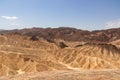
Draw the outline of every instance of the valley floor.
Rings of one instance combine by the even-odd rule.
[[[0,80],[120,80],[120,70],[108,69],[102,69],[100,70],[73,70],[59,71],[60,70],[56,71],[46,71],[34,73],[30,73],[15,75],[5,77],[1,77]]]

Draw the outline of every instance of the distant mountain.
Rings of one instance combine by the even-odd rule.
[[[2,29],[0,29],[0,31],[5,31]]]
[[[91,31],[78,29],[66,27],[62,27],[58,28],[35,28],[16,30],[18,29],[14,30],[10,30],[0,32],[2,33],[10,33],[8,34],[12,33],[10,34],[14,33],[22,35],[33,36],[37,36],[37,37],[52,41],[54,41],[56,39],[61,39],[67,41],[77,41],[92,42],[108,42],[113,41],[119,39],[120,39],[120,28],[116,28],[103,30],[97,30]]]

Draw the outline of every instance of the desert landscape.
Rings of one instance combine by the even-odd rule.
[[[0,33],[0,80],[120,80],[120,28],[114,28],[103,30],[95,30],[91,31],[78,29],[74,28],[65,27],[61,27],[59,28],[32,28],[9,30],[1,30]]]
[[[0,80],[120,80],[120,0],[0,0]]]

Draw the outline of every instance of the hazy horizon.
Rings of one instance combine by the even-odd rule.
[[[88,30],[98,30],[112,28],[116,28],[120,27],[120,0],[18,0],[0,0],[0,29],[10,30],[13,29],[19,29],[36,27],[40,27],[45,28],[49,27],[53,28],[62,27],[71,27],[79,29]]]

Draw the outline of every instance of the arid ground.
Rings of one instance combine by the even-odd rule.
[[[10,30],[0,31],[0,80],[120,80],[120,28],[104,30],[100,30],[92,31],[82,30],[71,28],[52,28],[54,29],[48,28],[45,29],[41,28],[31,28],[33,29],[12,30]]]

